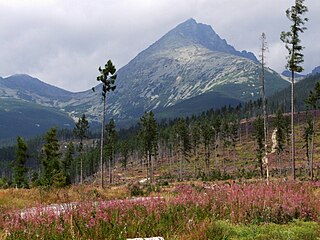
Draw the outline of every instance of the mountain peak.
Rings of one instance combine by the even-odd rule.
[[[195,19],[191,17],[191,18],[188,19],[184,22],[180,24],[197,24],[196,20]]]
[[[221,38],[213,29],[210,25],[199,23],[193,18],[189,18],[189,19],[181,23],[162,37],[162,38],[152,45],[150,51],[160,51],[173,49],[182,47],[186,47],[192,45],[199,45],[208,49],[212,51],[222,52],[232,54],[237,56],[244,57],[257,62],[257,60],[253,53],[248,52],[244,51],[241,52],[236,50],[233,46],[229,45],[226,40]]]
[[[320,73],[320,66],[315,67],[312,71],[311,74],[311,75],[315,75]]]
[[[195,27],[199,24],[194,18],[190,18],[185,21],[177,25],[174,29],[187,29],[187,30],[193,27]]]
[[[3,86],[10,89],[19,91],[21,94],[26,93],[24,94],[34,93],[39,95],[40,96],[50,96],[48,97],[57,96],[59,97],[66,96],[71,93],[70,92],[51,85],[41,81],[39,79],[26,74],[15,74],[2,79],[1,78],[1,82]]]

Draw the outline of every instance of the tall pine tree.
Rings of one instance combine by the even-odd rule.
[[[86,137],[87,138],[89,126],[89,124],[86,118],[85,114],[83,114],[81,118],[79,118],[74,129],[74,134],[79,140],[79,147],[78,147],[80,155],[80,184],[84,183],[83,182],[83,141]]]
[[[295,72],[302,72],[304,68],[300,65],[304,62],[302,51],[304,47],[301,46],[300,33],[303,33],[306,29],[305,24],[309,19],[302,17],[307,11],[308,13],[308,8],[304,4],[304,0],[295,0],[295,4],[290,8],[286,10],[286,15],[290,22],[292,23],[288,32],[282,31],[280,38],[285,44],[285,46],[289,53],[287,57],[288,62],[286,66],[291,72],[291,134],[291,149],[292,171],[293,179],[295,179],[295,142],[294,119],[294,111],[295,113],[294,104],[294,81]]]
[[[263,176],[263,163],[262,158],[263,160],[264,144],[264,123],[263,119],[259,115],[253,123],[254,130],[253,132],[253,136],[255,139],[257,143],[257,148],[256,150],[258,162],[260,170],[260,174],[262,178]]]
[[[150,112],[145,112],[143,116],[141,117],[140,122],[141,127],[140,134],[140,139],[142,140],[143,150],[146,157],[147,173],[147,177],[148,179],[150,174],[150,180],[152,184],[153,182],[153,178],[154,172],[153,174],[154,167],[153,158],[151,158],[157,154],[158,130],[158,126],[155,119],[153,112],[152,111]]]
[[[70,141],[67,146],[67,150],[64,157],[62,161],[62,170],[64,174],[66,177],[66,183],[67,185],[71,184],[71,177],[74,177],[74,175],[72,175],[71,167],[74,159],[73,156],[75,151],[74,150],[74,146],[72,142]]]
[[[116,144],[117,136],[115,125],[115,123],[113,119],[110,119],[109,125],[108,123],[106,126],[106,156],[108,160],[109,176],[109,183],[112,184],[113,184],[113,173],[114,161]]]
[[[103,70],[100,66],[99,69],[100,74],[97,78],[97,82],[98,81],[102,83],[102,91],[103,109],[102,120],[100,150],[100,158],[101,184],[101,188],[104,188],[104,175],[103,162],[104,136],[105,123],[106,107],[106,93],[116,90],[115,81],[117,77],[116,73],[116,69],[111,60],[108,60],[106,64],[105,63],[105,67]],[[95,92],[95,88],[91,88],[94,90]]]
[[[27,171],[28,171],[25,165],[26,165],[26,161],[28,157],[27,152],[27,146],[23,138],[18,136],[17,140],[16,159],[14,163],[13,172],[14,183],[16,187],[20,188],[24,188],[28,187],[28,181],[26,175]]]
[[[46,186],[50,186],[54,184],[61,186],[65,184],[66,183],[66,179],[67,178],[63,179],[63,175],[61,170],[61,166],[60,159],[61,154],[59,150],[60,146],[57,137],[57,132],[56,128],[51,128],[46,134],[45,139],[46,143],[43,148],[43,154],[42,163],[44,172],[42,178],[42,184]]]

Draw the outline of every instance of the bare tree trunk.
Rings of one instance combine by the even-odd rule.
[[[147,151],[146,160],[146,177],[148,181],[149,179],[149,151]]]
[[[291,71],[292,75],[292,81],[291,98],[291,151],[292,169],[292,174],[294,181],[296,177],[295,172],[295,136],[294,119],[294,71]]]
[[[266,42],[266,37],[264,33],[262,33],[261,40],[262,40],[261,51],[261,65],[262,73],[261,71],[262,89],[263,112],[264,124],[264,128],[265,154],[266,162],[265,162],[267,173],[267,183],[269,180],[269,166],[268,159],[267,154],[268,156],[267,147],[267,116],[266,105],[265,86],[265,71],[264,73],[265,65],[265,56],[264,54],[267,49]],[[262,168],[262,172],[263,174],[263,170]]]
[[[194,175],[195,179],[197,175],[196,171],[197,169],[198,153],[198,147],[196,143],[195,146],[195,153],[194,168]]]
[[[248,128],[249,121],[249,117],[247,118],[246,119],[246,140],[248,140],[248,135],[249,135],[248,131],[250,130],[248,130],[249,126]]]
[[[210,172],[210,145],[209,143],[205,143],[205,154],[206,170],[206,176],[209,176]]]
[[[112,167],[113,163],[112,161],[113,159],[112,155],[109,160],[109,164],[108,168],[109,170],[109,184],[111,185],[113,182],[113,178],[112,174],[113,166]]]
[[[315,131],[315,116],[313,116],[313,129],[312,133],[311,148],[310,160],[310,164],[309,168],[310,166],[309,172],[310,170],[310,177],[312,181],[313,179],[313,163],[314,147]]]
[[[82,186],[83,182],[83,157],[81,152],[80,154],[80,183]]]
[[[179,180],[182,181],[182,151],[181,147],[182,149],[182,144],[180,136],[179,137],[179,161],[180,159],[179,164]]]
[[[105,188],[104,181],[104,176],[103,159],[103,154],[104,138],[104,133],[105,117],[105,112],[106,100],[104,96],[103,103],[103,110],[102,123],[101,134],[101,138],[100,155],[100,163],[101,179],[101,188],[103,189]]]
[[[214,164],[216,169],[218,170],[217,157],[217,144],[218,138],[217,140],[217,135],[215,132],[215,136],[214,139],[215,137],[214,146]]]
[[[169,170],[170,176],[172,173],[172,163],[173,153],[172,144],[170,144],[169,155]]]
[[[155,156],[153,157],[150,153],[150,182],[153,183],[154,181],[154,160]]]
[[[278,173],[280,177],[280,161],[279,154],[277,154],[277,160],[278,164],[277,162],[278,168]]]
[[[74,180],[77,185],[78,183],[78,169],[77,165],[79,164],[76,164],[75,169],[75,173]],[[39,175],[40,177],[40,172]]]

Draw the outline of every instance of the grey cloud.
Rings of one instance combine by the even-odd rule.
[[[14,0],[8,1],[0,0],[0,76],[5,76],[17,73],[26,73],[39,78],[51,84],[73,91],[85,90],[96,84],[97,67],[103,65],[107,59],[112,59],[118,69],[142,51],[179,23],[191,17],[201,22],[211,25],[218,34],[239,50],[247,50],[259,55],[259,38],[262,32],[266,33],[269,46],[268,65],[278,71],[284,70],[286,51],[279,37],[281,31],[289,29],[290,22],[286,19],[285,10],[294,2],[287,0],[270,0],[266,1],[258,0],[161,0],[93,0],[89,1],[61,0],[34,0],[24,1]],[[320,2],[316,0],[308,0],[307,3],[310,11],[307,16],[311,19],[307,25],[308,29],[304,35],[302,44],[306,47],[305,52],[305,71],[311,71],[313,67],[320,65],[319,53],[320,47],[318,43],[319,35],[317,28],[320,18],[319,14]]]

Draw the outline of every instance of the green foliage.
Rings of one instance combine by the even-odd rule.
[[[315,109],[319,109],[320,107],[320,82],[316,82],[315,85],[314,90],[309,93],[308,97],[305,101],[306,104],[308,108]]]
[[[39,173],[35,171],[33,171],[31,175],[31,187],[36,187],[41,185],[40,176],[39,178]]]
[[[228,148],[229,147],[235,148],[235,143],[237,139],[237,135],[239,124],[239,118],[237,117],[233,114],[226,114],[221,124],[221,129],[224,146]]]
[[[67,183],[67,178],[65,174],[61,170],[59,171],[55,171],[53,172],[52,181],[52,186],[59,188],[65,187]]]
[[[289,54],[287,58],[288,60],[287,67],[290,71],[295,72],[302,72],[303,68],[300,64],[304,62],[302,53],[303,48],[300,44],[301,41],[299,37],[299,34],[304,32],[307,28],[304,26],[308,19],[302,17],[307,11],[308,13],[308,8],[304,4],[304,0],[295,0],[295,5],[290,8],[286,10],[286,17],[293,23],[290,27],[290,31],[281,33],[280,39],[284,42]]]
[[[201,131],[200,124],[199,122],[195,122],[191,127],[191,135],[194,149],[197,148],[200,142],[201,136]]]
[[[215,169],[211,170],[208,176],[203,173],[199,174],[201,175],[197,177],[200,178],[205,181],[212,181],[223,180],[227,180],[234,179],[234,177],[226,172],[226,171],[221,172],[219,169]]]
[[[307,149],[307,159],[309,159],[308,148],[309,150],[309,142],[311,142],[311,139],[314,131],[314,127],[313,120],[309,113],[306,113],[306,115],[307,121],[305,126],[304,127],[303,137],[304,139],[304,145],[303,147]]]
[[[125,141],[121,141],[120,146],[120,151],[122,156],[121,161],[122,166],[126,171],[127,165],[127,163],[129,155],[129,144],[128,140],[123,140]]]
[[[260,168],[261,176],[263,175],[263,167],[262,169],[263,163],[262,161],[264,149],[264,122],[260,115],[255,120],[253,123],[254,130],[253,131],[253,136],[255,139],[257,143],[257,148],[256,150],[258,162]]]
[[[88,135],[89,124],[86,118],[85,114],[83,114],[81,118],[79,118],[73,131],[74,135],[80,140],[79,147],[79,152],[82,153],[83,147],[83,141]]]
[[[304,0],[295,0],[295,4],[289,9],[287,9],[286,13],[287,17],[292,23],[291,27],[289,32],[282,32],[280,38],[284,42],[289,54],[288,53],[287,61],[288,59],[287,67],[291,72],[292,87],[291,92],[291,151],[292,171],[293,179],[295,179],[295,141],[294,118],[294,114],[295,110],[294,105],[294,80],[295,72],[302,72],[303,68],[301,65],[304,61],[302,52],[303,48],[300,43],[301,42],[299,34],[304,32],[306,30],[305,23],[309,19],[301,17],[309,10],[304,4]]]
[[[106,64],[105,63],[105,67],[103,70],[100,66],[99,69],[99,71],[101,75],[97,77],[97,81],[101,82],[103,84],[102,87],[102,94],[104,100],[106,97],[106,93],[112,91],[113,91],[116,89],[115,82],[117,75],[115,74],[116,70],[116,69],[111,60],[108,60]],[[94,88],[93,89],[94,91]]]
[[[157,149],[158,131],[158,127],[153,113],[152,111],[148,113],[146,111],[145,113],[140,120],[141,129],[140,132],[140,139],[141,139],[145,154],[149,153],[150,154],[155,154],[155,153]]]
[[[306,96],[309,96],[311,90],[312,93],[314,89],[316,84],[320,81],[320,74],[315,74],[317,75],[312,75],[307,77],[299,82],[295,83],[295,109],[298,111],[303,111],[307,109],[307,108],[312,109],[312,105],[306,105]],[[272,113],[276,113],[276,112],[279,108],[283,109],[284,112],[289,112],[290,110],[291,87],[292,86],[289,87],[284,89],[280,91],[275,94],[270,98],[268,98],[268,107]]]
[[[146,158],[147,167],[147,171],[149,171],[150,172],[151,182],[153,182],[153,167],[152,156],[156,156],[157,155],[158,147],[158,126],[153,113],[152,111],[148,113],[146,111],[145,113],[140,120],[140,124],[141,128],[139,134],[140,140],[142,144],[143,151]]]
[[[9,187],[9,184],[7,179],[5,178],[0,178],[0,189],[5,189]]]
[[[13,171],[14,179],[14,184],[19,188],[24,187],[22,188],[28,187],[28,182],[26,176],[26,174],[28,170],[25,165],[28,157],[27,152],[27,146],[23,138],[18,136],[17,141],[16,160],[14,163]]]
[[[132,184],[130,187],[129,185],[129,189],[131,197],[143,196],[144,194],[143,188],[139,183],[136,183]]]
[[[1,121],[0,130],[0,139],[4,142],[9,142],[10,139],[14,144],[16,136],[20,135],[26,138],[34,137],[47,131],[50,127],[54,126],[65,127],[65,123],[66,124],[71,126],[74,122],[70,116],[63,112],[57,110],[56,108],[46,107],[35,103],[13,99],[8,99],[2,98],[0,108],[0,117]],[[36,123],[35,120],[35,115],[36,117]]]
[[[233,225],[228,222],[224,221],[213,221],[206,224],[205,235],[205,239],[228,239],[251,240],[285,240],[289,239],[294,240],[306,239],[315,240],[319,238],[319,232],[320,228],[318,223],[314,222],[295,221],[291,223],[284,225],[272,224],[274,223],[269,224],[253,225],[255,224],[245,225]]]
[[[289,128],[288,127],[289,124],[285,117],[283,115],[282,111],[279,109],[277,113],[276,117],[273,124],[276,129],[277,129],[276,136],[276,140],[277,142],[276,147],[276,151],[278,155],[284,150],[285,146],[286,136],[286,132],[287,132]]]
[[[109,180],[110,184],[113,183],[113,172],[114,162],[114,158],[116,151],[117,135],[115,127],[115,123],[113,119],[110,119],[109,125],[108,123],[106,126],[106,138],[105,143],[106,141],[105,148],[105,154],[108,160],[109,172]]]
[[[103,158],[104,138],[104,131],[105,125],[104,127],[105,122],[106,104],[106,93],[116,90],[115,81],[117,77],[116,73],[116,69],[111,60],[108,60],[103,70],[100,65],[99,70],[100,74],[97,78],[97,81],[102,83],[102,88],[103,106],[102,123],[101,136],[100,157],[100,162],[101,182],[101,187],[104,188],[104,179]],[[93,91],[95,91],[95,88],[92,88]]]
[[[202,121],[201,124],[201,129],[200,133],[201,131],[202,140],[205,145],[205,146],[209,147],[209,145],[213,136],[214,131],[213,127],[209,121],[209,120],[205,121]]]
[[[83,142],[84,138],[87,138],[88,132],[89,124],[85,116],[85,114],[83,114],[81,118],[80,117],[74,129],[74,135],[78,138],[80,142],[79,143],[80,163],[80,182],[82,185],[83,177]]]
[[[55,128],[51,128],[47,133],[45,137],[46,143],[43,148],[43,154],[42,163],[44,172],[42,178],[42,184],[46,186],[51,186],[53,183],[53,178],[55,174],[60,174],[61,167],[60,164],[60,157],[61,155],[59,149],[59,143],[57,137],[56,138],[57,131]]]
[[[66,178],[66,184],[71,184],[71,167],[74,160],[73,156],[75,152],[74,146],[72,142],[70,141],[67,146],[67,150],[61,163],[62,165],[62,170]]]
[[[191,142],[188,125],[184,119],[178,119],[178,120],[173,127],[173,133],[175,136],[177,142],[181,141],[181,146],[180,147],[182,151],[182,154],[186,160],[189,157],[191,148]],[[180,143],[178,143],[179,144],[180,146]]]
[[[106,155],[112,162],[113,157],[115,153],[115,151],[117,140],[117,134],[116,130],[115,121],[112,119],[111,118],[109,124],[106,125],[106,151]]]

